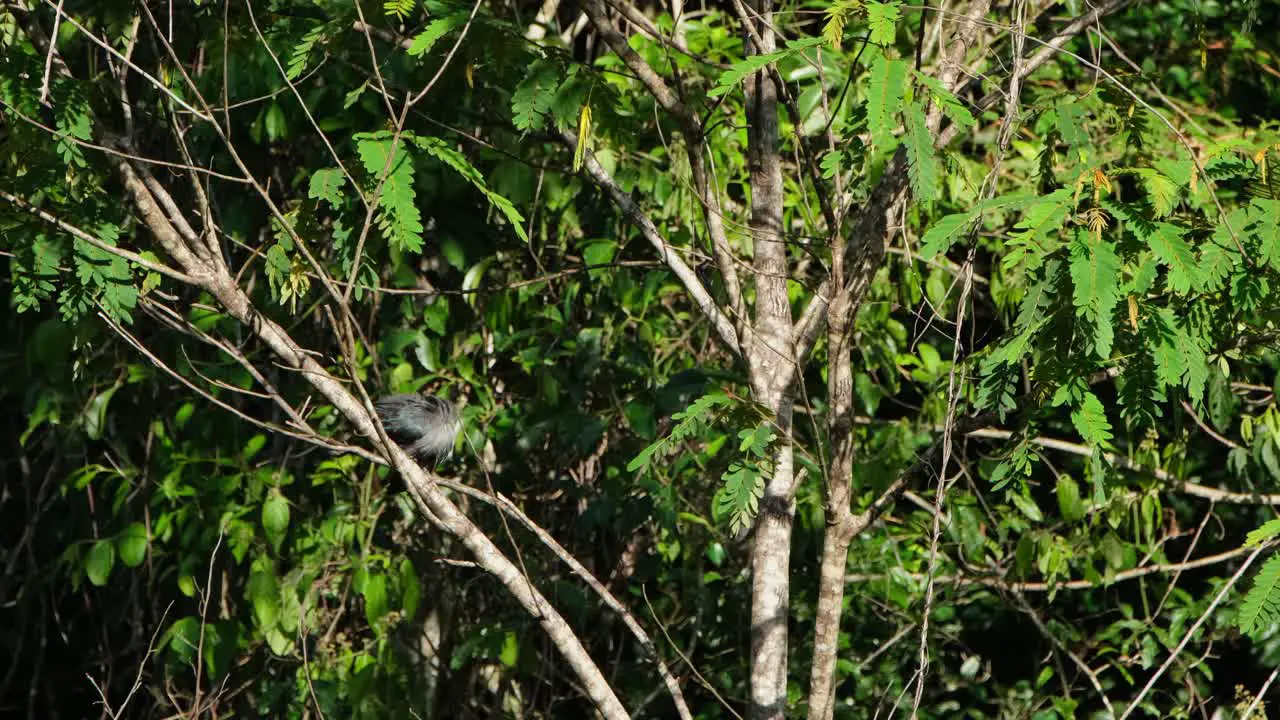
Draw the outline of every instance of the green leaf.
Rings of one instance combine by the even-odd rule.
[[[1146,238],[1150,247],[1160,262],[1168,267],[1167,284],[1171,291],[1184,295],[1203,286],[1204,276],[1189,245],[1181,238],[1186,230],[1167,223],[1156,223],[1154,231]]]
[[[872,0],[866,3],[870,35],[869,42],[883,46],[887,46],[893,43],[896,35],[896,25],[900,18],[900,3],[896,2],[883,3]]]
[[[102,439],[107,420],[107,410],[114,394],[119,390],[120,385],[116,384],[96,395],[85,409],[84,418],[85,433],[92,439],[97,440]]]
[[[52,280],[61,275],[60,267],[67,249],[62,242],[50,238],[40,233],[30,245],[29,255],[23,262],[13,261],[14,279],[14,300],[18,312],[26,312],[38,308],[42,301],[49,299],[57,287]]]
[[[1154,212],[1155,217],[1159,218],[1168,216],[1172,213],[1176,205],[1178,197],[1178,186],[1171,180],[1154,169],[1140,168],[1135,171],[1141,179]]]
[[[1244,545],[1246,547],[1251,547],[1259,545],[1267,541],[1280,535],[1280,518],[1272,518],[1258,528],[1248,533]]]
[[[1254,198],[1247,209],[1248,224],[1246,233],[1257,242],[1262,259],[1274,269],[1280,270],[1280,199]],[[1241,223],[1237,220],[1232,226],[1240,233]],[[1225,226],[1221,227],[1223,235],[1230,237]],[[1235,247],[1233,242],[1229,247]],[[1231,218],[1236,219],[1234,213]],[[1272,173],[1277,173],[1273,168]]]
[[[278,545],[289,527],[290,513],[288,502],[278,491],[273,490],[267,497],[262,507],[262,522],[264,530],[273,544]]]
[[[148,538],[145,526],[139,522],[133,522],[124,528],[115,540],[120,559],[129,567],[137,567],[145,560],[148,543]]]
[[[1222,241],[1216,231],[1214,236],[1201,247],[1200,267],[1203,274],[1203,283],[1202,290],[1206,292],[1214,292],[1221,290],[1232,271],[1239,265],[1241,257],[1228,236]]]
[[[798,40],[789,41],[785,49],[766,54],[750,56],[731,65],[729,69],[723,72],[712,89],[707,94],[712,97],[717,97],[728,92],[751,75],[771,64],[809,48],[824,44],[828,41],[822,37],[811,37]]]
[[[1208,359],[1196,340],[1184,331],[1181,336],[1182,340],[1180,349],[1183,355],[1186,370],[1184,376],[1184,387],[1188,390],[1188,395],[1194,405],[1200,406],[1203,399],[1209,376],[1210,370]]]
[[[283,657],[288,657],[293,651],[294,646],[292,637],[286,634],[277,627],[272,627],[264,630],[263,634],[267,645],[276,656]]]
[[[262,630],[275,629],[279,618],[280,590],[276,576],[268,570],[260,568],[251,572],[249,581],[246,587],[246,593],[254,612],[254,616]]]
[[[385,169],[386,174],[378,201],[379,212],[378,225],[393,247],[400,250],[415,253],[421,252],[423,245],[423,228],[416,202],[416,192],[414,188],[414,166],[412,158],[408,153],[404,137],[396,146],[394,157],[392,153],[392,141],[389,133],[363,134],[354,135],[358,151],[365,170],[374,178],[382,177]]]
[[[1040,510],[1034,501],[1027,497],[1017,490],[1013,490],[1006,494],[1012,502],[1030,521],[1039,523],[1043,521],[1043,516]]]
[[[128,262],[120,257],[77,238],[72,242],[76,277],[87,287],[83,289],[87,294],[74,303],[68,302],[73,298],[65,292],[62,297],[64,319],[75,319],[88,310],[90,298],[96,296],[111,317],[119,321],[131,322],[131,313],[137,302],[138,292],[134,284],[132,271]],[[113,247],[118,245],[119,229],[112,223],[101,223],[97,229],[97,238],[105,244]]]
[[[1078,315],[1089,320],[1094,328],[1093,345],[1095,353],[1102,358],[1108,358],[1111,353],[1114,334],[1112,317],[1119,298],[1118,284],[1121,265],[1119,257],[1110,243],[1087,232],[1079,232],[1071,247],[1070,273],[1073,283],[1073,303]]]
[[[446,334],[450,308],[449,303],[443,298],[438,298],[433,302],[429,303],[423,308],[422,317],[424,324],[434,333],[441,336]]]
[[[628,472],[634,472],[639,469],[647,467],[651,462],[654,455],[659,451],[663,449],[667,442],[666,438],[659,438],[659,439],[642,449],[628,464],[626,468]]]
[[[949,249],[973,220],[973,212],[949,214],[935,221],[922,238],[922,245],[919,251],[921,259],[930,260]]]
[[[434,45],[454,28],[464,24],[469,16],[465,13],[458,13],[434,20],[427,25],[424,30],[414,37],[407,49],[407,53],[412,57],[420,57],[431,50]]]
[[[1158,264],[1152,254],[1144,251],[1135,262],[1131,264],[1134,268],[1132,277],[1124,285],[1120,291],[1121,295],[1143,296],[1149,293],[1154,284],[1158,274]]]
[[[740,441],[739,448],[740,452],[762,458],[766,456],[769,447],[776,437],[768,423],[762,423],[751,430],[739,430],[738,437]]]
[[[1060,474],[1057,478],[1056,494],[1060,512],[1064,520],[1068,522],[1077,522],[1085,516],[1085,510],[1081,498],[1079,486],[1069,475]]]
[[[484,194],[493,206],[502,213],[517,236],[523,241],[528,243],[529,239],[524,226],[524,217],[508,199],[494,192],[486,190]]]
[[[704,394],[695,400],[683,410],[674,414],[671,418],[676,421],[666,438],[661,438],[643,449],[626,467],[630,473],[649,465],[654,455],[669,445],[678,443],[704,429],[716,411],[733,403],[733,398],[726,393],[717,391]]]
[[[612,240],[601,240],[589,243],[583,249],[583,259],[585,265],[592,266],[609,265],[613,261],[618,245]],[[591,276],[596,277],[607,272],[606,270],[590,270]]]
[[[358,102],[368,88],[368,82],[367,80],[344,95],[343,106],[343,110],[348,110],[357,102]]]
[[[516,128],[523,131],[541,129],[546,115],[550,110],[555,99],[555,91],[563,77],[562,68],[556,63],[548,59],[541,59],[533,63],[528,73],[512,94],[512,122]]]
[[[162,644],[168,646],[179,658],[188,663],[194,659],[200,646],[201,623],[198,617],[188,616],[177,620],[166,630]]]
[[[1041,322],[1046,316],[1046,311],[1050,306],[1055,295],[1058,270],[1061,266],[1058,261],[1053,261],[1046,272],[1043,279],[1037,281],[1027,289],[1020,302],[1018,315],[1015,321],[1015,327],[1021,331],[1025,330]]]
[[[969,109],[953,94],[946,89],[938,79],[919,71],[913,70],[914,75],[927,91],[928,95],[940,108],[945,116],[960,127],[968,128],[976,125],[976,121]]]
[[[1063,188],[1041,197],[1027,207],[1023,218],[1015,228],[1014,239],[1030,241],[1047,237],[1061,228],[1073,197],[1069,189]]]
[[[717,567],[721,567],[727,558],[727,552],[723,544],[719,542],[712,542],[707,547],[705,554],[707,560]]]
[[[190,420],[194,414],[195,408],[195,404],[189,401],[182,404],[174,416],[174,423],[178,429],[184,428]]]
[[[499,655],[500,662],[507,667],[514,668],[519,657],[519,641],[515,632],[507,631],[504,635],[503,645]]]
[[[1072,196],[1068,189],[1061,189],[1036,199],[1027,206],[1022,219],[1015,227],[1014,231],[1010,234],[1006,256],[1002,261],[1004,268],[1009,269],[1024,262],[1028,269],[1036,269],[1042,264],[1043,258],[1052,251],[1052,247],[1045,247],[1046,241],[1057,234],[1067,216]]]
[[[99,587],[104,586],[108,580],[116,558],[116,547],[110,540],[100,540],[92,545],[85,560],[85,571],[91,583]]]
[[[405,19],[412,11],[415,5],[415,0],[384,0],[383,6],[384,14],[389,17],[393,16],[401,20]]]
[[[34,432],[46,424],[57,425],[60,421],[57,404],[49,394],[41,394],[37,400],[36,405],[28,414],[26,428],[18,437],[19,444],[25,447]]]
[[[142,285],[138,293],[139,296],[145,296],[153,290],[160,286],[163,277],[158,272],[146,271]],[[162,262],[158,256],[151,251],[143,251],[137,254],[143,258],[153,263],[162,264]]]
[[[1264,564],[1258,573],[1250,590],[1246,593],[1237,618],[1238,627],[1243,632],[1250,635],[1259,635],[1264,631],[1273,628],[1280,619],[1280,555],[1273,555]]]
[[[448,145],[440,138],[430,137],[414,137],[414,142],[429,154],[447,165],[484,194],[491,204],[502,213],[521,240],[527,243],[529,239],[524,228],[524,218],[508,199],[489,189],[481,173],[466,158],[463,154]]]
[[[241,459],[245,462],[251,462],[266,444],[267,440],[265,434],[261,433],[257,433],[247,442],[241,452]]]
[[[820,166],[822,170],[822,177],[825,179],[830,179],[836,176],[846,161],[848,157],[847,153],[840,149],[836,149],[825,152],[822,156],[820,162]]]
[[[1152,355],[1156,363],[1157,378],[1166,386],[1184,386],[1194,404],[1200,405],[1208,382],[1210,370],[1207,357],[1196,338],[1183,327],[1174,312],[1168,308],[1161,308],[1152,315],[1153,332],[1147,339],[1148,345],[1152,347]]]
[[[717,520],[728,518],[730,523],[730,533],[739,533],[750,527],[758,511],[758,502],[764,491],[764,479],[755,465],[733,462],[722,477],[723,484],[713,499],[713,514]]]
[[[312,50],[325,36],[326,25],[320,24],[308,31],[290,53],[287,64],[286,76],[292,81],[298,79],[306,70]]]
[[[1039,320],[1022,327],[1009,340],[998,345],[991,353],[988,361],[994,365],[1012,366],[1020,362],[1027,356],[1031,349],[1031,343],[1043,324],[1043,320]]]
[[[379,573],[371,573],[360,588],[360,594],[364,597],[366,618],[371,625],[376,625],[387,613],[389,609],[387,595],[387,577]]]
[[[1106,417],[1105,410],[1098,398],[1091,392],[1085,391],[1083,398],[1076,410],[1071,413],[1072,422],[1082,438],[1089,444],[1096,447],[1102,447],[1107,445],[1113,436],[1110,424]]]
[[[92,134],[92,122],[84,107],[77,101],[68,106],[61,105],[55,106],[56,130],[58,134],[54,141],[57,154],[67,168],[85,168],[87,164],[82,147],[72,139],[84,141],[89,140]]]
[[[339,208],[343,198],[343,190],[346,180],[341,170],[337,168],[323,168],[315,172],[311,177],[308,190],[308,198],[322,200],[329,203],[332,208]]]
[[[411,620],[415,617],[421,602],[422,590],[418,575],[411,560],[405,558],[401,563],[400,568],[401,606],[406,619]]]
[[[868,74],[867,103],[866,119],[873,143],[878,150],[883,151],[890,149],[896,144],[893,134],[897,124],[895,120],[902,106],[907,66],[902,60],[888,58],[882,55],[873,62]]]
[[[935,199],[941,175],[941,166],[934,151],[933,138],[927,130],[924,109],[918,102],[911,102],[907,110],[905,139],[908,159],[909,176],[913,191],[920,202],[927,203]]]
[[[495,259],[489,256],[467,269],[464,275],[461,288],[466,295],[468,302],[474,303],[476,296],[475,292],[479,287],[488,269]]]
[[[841,47],[846,24],[850,16],[857,6],[857,0],[836,0],[825,9],[827,20],[823,27],[822,35],[827,42],[837,49]]]
[[[1057,128],[1064,142],[1073,147],[1078,148],[1089,145],[1090,140],[1087,131],[1084,127],[1084,110],[1082,105],[1072,100],[1060,100],[1055,108],[1056,112]]]
[[[268,140],[273,142],[287,138],[288,127],[283,108],[278,102],[271,102],[267,108],[264,117],[264,127],[266,131]]]

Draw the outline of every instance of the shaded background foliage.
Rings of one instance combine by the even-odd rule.
[[[0,708],[37,717],[84,717],[102,692],[116,704],[141,679],[129,716],[166,716],[213,692],[224,711],[257,716],[403,717],[584,716],[590,709],[534,621],[418,515],[386,469],[263,430],[192,392],[111,331],[118,321],[154,356],[247,417],[284,424],[274,403],[242,392],[256,381],[241,365],[169,324],[147,297],[194,302],[186,321],[273,368],[242,327],[196,292],[160,281],[6,204],[0,211],[7,276],[4,313],[0,614]],[[243,183],[208,180],[209,204],[254,301],[334,369],[350,360],[371,386],[387,392],[443,387],[466,401],[467,442],[445,473],[510,495],[660,632],[665,655],[683,676],[675,648],[703,675],[684,688],[699,717],[720,717],[747,697],[750,589],[743,540],[732,526],[728,485],[762,473],[763,421],[738,368],[623,214],[579,173],[559,135],[591,104],[597,156],[679,247],[696,248],[703,233],[677,126],[589,31],[563,48],[523,38],[537,4],[485,4],[409,128],[357,274],[356,314],[376,353],[340,359],[315,281],[287,232]],[[1166,480],[1033,449],[1032,436],[1080,437],[1098,454],[1109,432],[1120,456],[1206,485],[1266,494],[1280,476],[1272,291],[1277,247],[1248,235],[1253,262],[1215,275],[1203,250],[1218,226],[1164,131],[1082,64],[1062,60],[1036,73],[1008,169],[1013,187],[1072,195],[1082,153],[1165,174],[1111,174],[1119,204],[1105,205],[1095,178],[1083,196],[1136,228],[1159,217],[1189,229],[1199,269],[1184,292],[1168,267],[1150,294],[1111,289],[1113,318],[1074,313],[1081,283],[1067,266],[1091,240],[1071,226],[1044,244],[1040,266],[1009,261],[1018,213],[995,210],[980,232],[969,358],[952,358],[953,279],[966,247],[929,236],[949,214],[969,212],[993,149],[985,132],[945,153],[936,199],[909,207],[907,241],[878,274],[857,319],[858,501],[865,504],[921,456],[945,418],[947,374],[954,359],[983,376],[963,389],[972,406],[1032,396],[1005,409],[1013,437],[972,437],[963,450],[967,480],[948,497],[943,592],[933,610],[932,673],[921,713],[933,717],[1087,717],[1102,707],[1058,644],[1086,656],[1120,697],[1143,685],[1237,566],[1215,565],[1108,585],[1104,581],[1138,565],[1231,551],[1273,511],[1162,491]],[[257,5],[174,4],[172,44],[208,101],[238,104],[223,115],[247,167],[340,279],[350,276],[365,210],[312,125],[312,117],[366,191],[389,156],[388,117],[351,4],[284,1]],[[51,31],[53,10],[5,6],[0,67],[2,189],[131,247],[146,247],[106,156],[65,139],[125,125],[102,52],[65,24],[58,39],[72,78],[54,77],[50,109],[38,102],[45,55],[23,31],[29,22]],[[1267,147],[1277,141],[1276,4],[1141,3],[1107,25],[1141,70],[1122,79],[1145,98],[1167,93],[1207,129],[1197,140]],[[839,659],[838,716],[866,717],[909,690],[932,516],[904,500],[853,545]],[[670,716],[669,700],[623,626],[524,533],[476,502],[471,514],[505,544],[572,621],[636,716]],[[1234,606],[1218,612],[1161,683],[1149,712],[1171,714],[1260,687],[1280,657],[1274,627],[1252,641],[1233,628]],[[795,431],[803,468],[793,552],[793,701],[803,698],[823,529],[824,363],[808,368]],[[829,162],[874,178],[888,157],[864,108],[876,89],[867,71],[886,52],[847,45],[822,57],[821,79],[799,55],[780,61],[813,136],[823,125],[816,85],[851,93],[834,120],[849,140]],[[378,46],[378,76],[395,95],[425,87],[442,63],[470,6],[405,3],[363,7]],[[175,130],[196,162],[220,174],[239,174],[218,135],[136,77],[127,84],[137,153],[183,165]],[[695,60],[638,35],[632,45],[655,65],[673,64],[704,94],[742,57],[742,40],[713,6],[685,28]],[[749,196],[741,99],[727,94],[708,146],[733,211]],[[1263,164],[1280,156],[1219,152],[1208,167],[1230,212],[1270,196]],[[794,254],[823,260],[810,194],[792,167],[785,222]],[[109,39],[127,38],[135,3],[66,3],[66,11]],[[1115,286],[1156,271],[1143,230],[1116,239]],[[132,62],[173,73],[163,81],[190,102],[163,47],[143,22]],[[1160,382],[1154,351],[1189,337],[1204,357]],[[821,36],[826,4],[788,6],[788,31]],[[1110,341],[1132,371],[1114,385],[1084,382],[1113,358],[1097,344]],[[1044,328],[1028,334],[1020,319],[1030,289],[1045,287]],[[1034,593],[1003,582],[1082,579],[1097,587]],[[290,399],[311,392],[298,375],[276,368],[266,378]],[[350,434],[331,407],[316,405],[307,417],[324,434]],[[678,426],[688,433],[635,471],[632,459]],[[919,9],[906,9],[895,40],[909,59]],[[1004,365],[983,363],[1020,336],[1032,349]],[[1141,330],[1128,331],[1122,293],[1141,297]],[[305,100],[306,115],[265,47],[272,49]],[[792,283],[797,307],[811,292],[816,272]],[[672,417],[719,391],[707,413]],[[1109,496],[1083,510],[1103,474]],[[989,89],[975,79],[962,102]],[[1201,431],[1207,422],[1235,448]],[[1087,415],[1089,391],[1104,414]]]

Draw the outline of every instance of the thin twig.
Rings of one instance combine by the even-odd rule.
[[[1139,707],[1145,697],[1177,658],[1199,629],[1213,613],[1229,592],[1263,551],[1271,549],[1276,543],[1264,543],[1253,550],[1239,568],[1222,586],[1209,605],[1189,628],[1185,630],[1181,639],[1158,669],[1150,677],[1140,692],[1126,708],[1118,720],[1125,720]]]

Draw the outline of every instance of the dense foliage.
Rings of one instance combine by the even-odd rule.
[[[110,1],[0,4],[0,252],[5,260],[0,433],[0,709],[33,717],[589,717],[1162,717],[1262,717],[1280,665],[1280,313],[1280,5],[1262,0],[920,6],[870,1],[685,3],[278,0],[256,3]],[[455,457],[438,468],[414,469],[380,437],[368,400],[418,390],[453,396],[466,423]]]

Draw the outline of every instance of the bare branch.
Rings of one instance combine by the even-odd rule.
[[[1147,467],[1124,456],[1108,452],[1103,455],[1107,462],[1128,470],[1148,474],[1163,482],[1172,489],[1193,496],[1212,501],[1236,504],[1275,506],[1280,505],[1280,494],[1229,491],[1206,486],[1186,480],[1181,480],[1164,468]],[[1094,450],[1088,446],[1060,439],[1040,436],[1027,440],[1036,445],[1085,457],[1092,457]],[[1007,439],[1013,435],[1010,431],[985,428],[968,433],[969,437],[1000,439]]]
[[[1101,580],[1068,580],[1052,582],[1010,580],[1001,576],[987,576],[964,574],[936,576],[935,583],[945,586],[968,587],[982,586],[1009,592],[1054,592],[1068,590],[1090,590],[1108,587],[1117,583],[1158,574],[1174,573],[1221,564],[1243,556],[1255,550],[1251,547],[1242,547],[1185,562],[1147,565],[1124,570]],[[888,575],[850,574],[844,579],[849,583],[863,583],[891,580]],[[925,574],[909,574],[903,575],[895,573],[895,577],[904,577],[921,582],[926,580]]]
[[[741,340],[734,324],[723,311],[699,279],[697,275],[671,247],[654,224],[627,193],[622,190],[591,153],[587,152],[584,161],[584,167],[595,183],[607,192],[622,212],[640,231],[645,238],[656,250],[660,259],[681,282],[698,308],[711,323],[712,327],[723,343],[735,354],[742,354]],[[571,147],[577,144],[577,135],[564,129],[561,133],[564,142]]]
[[[733,253],[724,224],[722,207],[716,185],[711,182],[703,154],[706,150],[703,128],[695,113],[669,88],[661,77],[628,43],[625,37],[612,26],[601,0],[586,0],[584,10],[607,44],[640,79],[661,106],[677,119],[684,133],[695,191],[703,208],[703,214],[715,258],[729,298],[729,306],[738,334],[746,339],[748,323],[745,311],[745,303]]]
[[[1233,587],[1263,551],[1273,548],[1276,543],[1264,543],[1255,548],[1232,576],[1224,583],[1211,602],[1193,624],[1183,632],[1182,638],[1170,652],[1166,660],[1151,676],[1138,694],[1119,717],[1119,720],[1124,720],[1137,710],[1145,697],[1177,658],[1195,635],[1197,631],[1213,613]],[[1250,548],[1241,548],[1236,552],[1242,552]]]
[[[199,285],[200,281],[197,277],[172,268],[167,265],[147,259],[132,251],[105,243],[82,229],[64,221],[56,216],[32,205],[26,200],[0,189],[0,197],[20,208],[52,224],[71,235],[99,249],[124,259],[146,269],[159,273],[188,285]]]

